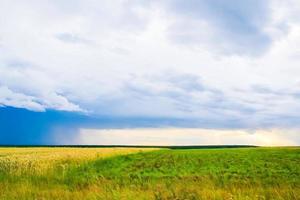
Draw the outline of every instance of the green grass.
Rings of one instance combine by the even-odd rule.
[[[101,158],[103,157],[76,162],[65,160],[64,163],[54,164],[52,168],[45,173],[36,174],[28,169],[18,175],[0,170],[0,199],[171,199],[259,199],[300,199],[300,148],[234,148],[230,149],[168,150],[168,149],[127,154]]]

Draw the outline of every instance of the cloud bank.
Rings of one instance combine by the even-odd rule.
[[[300,141],[298,135],[298,130],[291,130],[289,131],[276,129],[270,130],[258,130],[251,133],[241,130],[219,130],[197,129],[176,129],[171,129],[106,129],[102,130],[92,129],[82,129],[72,142],[72,144],[115,145],[165,145],[169,146],[176,145],[237,145],[235,144],[244,145],[269,146],[296,146],[300,144]],[[71,142],[69,140],[65,142]]]
[[[185,126],[217,128],[298,128],[300,123],[300,14],[300,6],[296,0],[281,1],[277,0],[261,1],[252,0],[239,2],[235,1],[180,0],[170,1],[83,1],[77,0],[70,3],[66,1],[5,1],[0,2],[0,106],[9,106],[37,111],[55,110],[81,112],[93,116],[157,118],[169,118],[185,120]]]

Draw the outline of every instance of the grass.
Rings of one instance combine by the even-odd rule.
[[[272,199],[300,199],[300,148],[249,148],[182,150],[159,149],[154,151],[154,149],[120,148],[1,148],[0,152],[0,199],[171,199]]]

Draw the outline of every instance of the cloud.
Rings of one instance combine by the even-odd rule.
[[[5,106],[10,106],[20,108],[26,108],[33,111],[44,111],[47,109],[51,109],[67,111],[78,111],[83,112],[83,111],[79,106],[74,104],[70,102],[64,97],[60,95],[53,93],[43,97],[38,97],[26,95],[21,93],[15,92],[4,86],[0,86],[0,105]]]
[[[298,136],[298,130],[282,130],[278,129],[258,130],[251,133],[251,134],[243,130],[213,130],[205,129],[163,128],[151,129],[106,129],[102,130],[96,129],[82,129],[74,139],[73,141],[66,141],[72,144],[117,145],[238,145],[278,146],[296,146],[300,144]]]
[[[34,97],[25,95],[20,93],[16,93],[10,90],[6,87],[0,87],[0,105],[5,106],[11,106],[19,108],[26,108],[35,111],[43,111],[45,110],[43,106],[36,102],[34,101],[36,100]]]
[[[25,3],[14,1],[4,1],[0,9],[0,65],[1,105],[20,107],[38,111],[50,109],[87,112],[92,116],[99,116],[160,119],[169,118],[181,120],[182,124],[177,121],[171,125],[213,128],[230,128],[299,127],[300,107],[299,102],[300,72],[297,54],[300,44],[300,22],[297,18],[299,9],[295,1],[282,2],[277,0],[263,1],[181,1],[91,1],[87,3],[79,0],[72,3],[65,1],[52,1],[42,2],[33,0]]]
[[[79,36],[68,33],[61,33],[56,35],[56,38],[64,42],[68,43],[79,44],[77,43],[82,44],[89,44],[92,42],[88,40],[80,37]]]
[[[271,1],[258,1],[254,0],[240,1],[226,1],[220,0],[216,1],[202,0],[190,0],[186,1],[182,0],[177,0],[175,1],[167,1],[167,7],[168,11],[166,15],[176,19],[174,21],[170,26],[168,30],[168,34],[171,40],[183,46],[190,46],[194,48],[201,48],[206,47],[215,52],[227,55],[233,55],[260,56],[269,50],[273,42],[272,34],[271,34],[266,30],[271,26],[273,30],[283,31],[282,28],[284,24],[280,23],[281,27],[277,24],[272,22]]]

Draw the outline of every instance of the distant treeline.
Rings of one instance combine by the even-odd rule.
[[[25,148],[40,147],[61,147],[80,148],[117,148],[115,147],[122,148],[160,148],[179,149],[208,149],[227,148],[247,148],[252,147],[250,148],[257,147],[259,146],[249,145],[194,145],[174,146],[167,146],[161,145],[157,146],[153,145],[145,145],[147,146],[141,145],[0,145],[0,147],[21,147]]]

